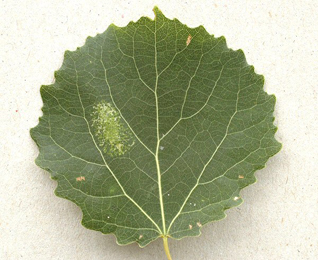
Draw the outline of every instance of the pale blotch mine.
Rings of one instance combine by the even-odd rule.
[[[129,129],[125,126],[120,115],[110,103],[102,102],[93,107],[94,111],[91,115],[92,117],[92,126],[94,129],[95,135],[98,140],[98,145],[103,148],[101,149],[106,153],[111,156],[119,156],[125,154],[134,144],[133,138],[131,133]]]

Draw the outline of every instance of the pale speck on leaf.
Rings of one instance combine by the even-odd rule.
[[[85,177],[83,176],[79,176],[81,177],[77,177],[76,180],[77,181],[85,181]]]
[[[190,35],[189,34],[186,42],[187,47],[189,45],[192,39],[192,36]]]

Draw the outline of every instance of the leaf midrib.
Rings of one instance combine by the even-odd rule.
[[[154,43],[155,55],[155,68],[156,76],[155,87],[155,91],[156,113],[157,133],[157,142],[155,158],[157,170],[158,184],[160,206],[162,221],[163,231],[163,235],[166,236],[166,229],[165,216],[163,199],[162,190],[161,175],[159,159],[159,153],[160,141],[159,118],[159,114],[158,97],[157,93],[159,74],[158,76],[157,57],[157,18],[156,16],[154,20],[155,26],[154,39],[155,45]]]

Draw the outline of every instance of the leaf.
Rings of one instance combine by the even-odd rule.
[[[143,17],[136,22],[131,22],[125,27],[110,26],[104,33],[88,38],[84,46],[73,52],[66,51],[62,67],[55,74],[55,84],[40,87],[43,103],[43,114],[38,125],[30,131],[40,151],[36,164],[51,173],[52,178],[58,181],[56,195],[71,200],[83,210],[82,223],[85,227],[107,233],[114,233],[119,244],[137,243],[142,247],[162,236],[168,253],[166,238],[180,239],[187,236],[198,236],[202,226],[209,222],[219,220],[225,217],[224,211],[241,203],[240,190],[255,181],[254,171],[264,167],[267,160],[279,151],[282,145],[273,138],[277,128],[273,125],[275,97],[263,92],[264,78],[254,72],[254,68],[248,65],[242,50],[234,51],[227,47],[224,37],[216,38],[208,34],[203,27],[189,28],[176,20],[168,19],[155,7],[155,20]]]

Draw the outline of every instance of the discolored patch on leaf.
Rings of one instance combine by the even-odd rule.
[[[80,181],[85,181],[85,177],[83,176],[79,176],[81,177],[77,177],[76,180],[77,181],[82,182]]]
[[[187,47],[189,45],[192,39],[192,36],[190,35],[189,34],[186,42]]]
[[[92,125],[95,134],[98,140],[98,143],[102,148],[104,152],[112,156],[117,156],[122,155],[128,151],[134,144],[131,132],[124,125],[118,112],[114,109],[110,103],[102,102],[93,107],[94,111],[92,114]]]

